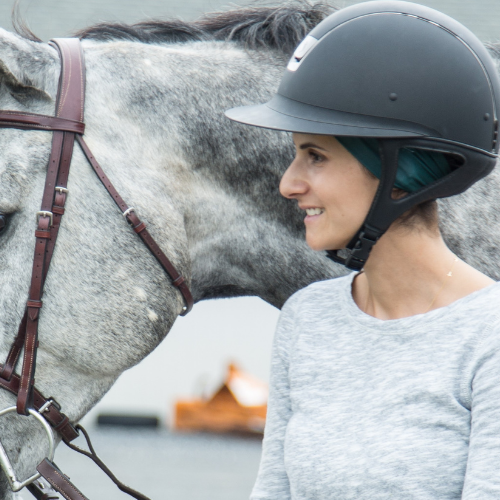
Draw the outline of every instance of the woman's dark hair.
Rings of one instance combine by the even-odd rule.
[[[437,234],[439,231],[439,222],[438,205],[436,200],[429,200],[413,207],[402,215],[394,222],[399,228],[412,230],[419,229],[423,229]],[[462,157],[449,154],[444,154],[451,170],[454,170],[463,165],[464,161]],[[393,191],[393,198],[400,198],[406,196],[408,193],[400,189],[395,188]]]
[[[413,207],[396,219],[393,224],[399,228],[403,229],[414,230],[423,229],[433,233],[438,232],[439,217],[438,212],[438,206],[436,200],[429,200]],[[393,198],[405,197],[408,193],[402,190],[395,188],[393,192]]]

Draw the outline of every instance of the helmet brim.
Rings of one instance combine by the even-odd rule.
[[[436,131],[408,122],[397,120],[356,114],[322,108],[292,100],[280,95],[276,94],[270,101],[264,104],[238,107],[230,109],[225,112],[226,117],[232,120],[243,124],[282,131],[312,134],[383,138],[419,137],[436,136]]]

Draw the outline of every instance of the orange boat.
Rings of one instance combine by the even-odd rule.
[[[213,396],[207,400],[200,399],[186,400],[181,400],[176,403],[175,410],[174,429],[181,431],[238,432],[263,434],[267,409],[268,389],[266,384],[239,370],[234,364],[230,364],[225,382]]]

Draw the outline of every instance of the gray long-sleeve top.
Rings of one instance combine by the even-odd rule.
[[[500,282],[443,307],[421,315],[384,322],[363,313],[354,302],[350,291],[354,273],[343,278],[315,283],[296,293],[287,301],[280,316],[273,347],[270,397],[261,464],[250,500],[375,500],[379,499],[424,500],[500,500]]]

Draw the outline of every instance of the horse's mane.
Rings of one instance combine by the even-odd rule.
[[[491,42],[486,44],[486,47],[495,58],[500,59],[500,42]]]
[[[146,43],[179,43],[193,41],[225,40],[238,42],[249,48],[266,48],[279,50],[287,54],[292,52],[297,45],[313,27],[335,10],[334,6],[322,1],[312,3],[308,0],[293,0],[276,6],[250,6],[222,12],[209,13],[194,21],[190,22],[177,19],[161,20],[150,20],[132,24],[116,22],[103,22],[80,30],[74,35],[82,39],[88,39],[100,41],[125,40]],[[29,29],[17,11],[13,16],[13,24],[18,34],[35,41],[40,41]]]

